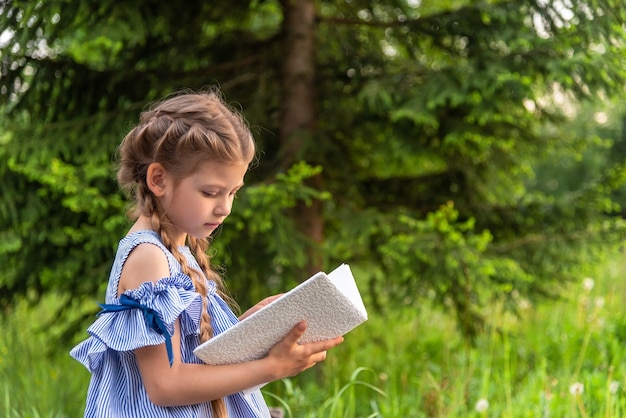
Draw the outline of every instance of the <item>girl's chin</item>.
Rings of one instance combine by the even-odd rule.
[[[188,234],[198,239],[202,239],[210,237],[213,233],[219,229],[219,225],[211,224],[204,224],[204,226],[201,230],[197,230],[193,233]]]

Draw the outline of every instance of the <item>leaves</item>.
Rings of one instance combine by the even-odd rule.
[[[0,303],[8,304],[15,295],[37,295],[52,288],[90,296],[102,290],[115,246],[128,224],[123,215],[125,203],[114,182],[113,164],[116,146],[147,103],[179,89],[220,84],[228,101],[245,112],[263,154],[223,231],[216,236],[212,248],[213,264],[224,266],[232,290],[244,305],[302,278],[310,248],[320,249],[328,266],[344,260],[361,267],[375,303],[388,298],[410,304],[428,297],[456,310],[461,328],[471,336],[479,329],[482,308],[495,294],[552,295],[604,246],[618,241],[622,230],[618,200],[625,181],[617,102],[626,78],[623,26],[626,8],[615,0],[558,2],[493,1],[389,2],[317,2],[315,131],[301,140],[304,161],[291,165],[281,138],[280,95],[284,88],[281,2],[269,1],[237,1],[226,4],[187,1],[184,8],[165,2],[65,1],[26,2],[13,0],[0,10],[0,22],[8,29],[0,56],[1,136],[0,262],[9,269],[0,280]],[[322,201],[323,243],[298,233],[296,210]],[[610,121],[601,126],[588,116],[604,110]]]

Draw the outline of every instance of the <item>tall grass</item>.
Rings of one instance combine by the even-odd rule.
[[[626,415],[626,306],[623,301],[626,294],[625,264],[620,255],[610,262],[604,262],[596,271],[582,272],[579,281],[571,286],[562,300],[537,306],[519,298],[520,317],[502,313],[495,302],[488,313],[493,326],[471,345],[460,337],[450,317],[426,303],[412,308],[389,310],[384,317],[372,312],[367,322],[347,335],[345,343],[330,352],[325,362],[295,378],[269,384],[262,389],[269,404],[283,407],[287,417],[321,418],[350,417],[588,417],[614,418]],[[0,319],[0,415],[8,417],[81,417],[89,377],[87,371],[66,353],[74,342],[59,345],[50,356],[44,354],[50,340],[47,334],[55,330],[36,331],[54,304],[54,297],[35,309],[19,303],[9,316]]]
[[[17,303],[8,314],[0,318],[0,415],[4,417],[24,417],[41,418],[76,417],[81,416],[84,405],[84,399],[89,377],[86,370],[69,356],[68,352],[72,342],[59,343],[58,334],[62,324],[56,324],[53,316],[58,306],[58,298],[51,294],[45,301],[36,307],[31,307],[24,301]]]
[[[389,312],[386,317],[371,315],[369,321],[347,335],[345,343],[331,352],[321,370],[322,378],[311,373],[289,383],[277,382],[266,388],[289,405],[293,417],[596,417],[612,418],[626,416],[626,306],[623,301],[626,296],[625,261],[620,253],[611,260],[603,262],[593,271],[582,272],[579,280],[571,285],[560,300],[536,306],[518,297],[520,315],[503,314],[496,302],[489,311],[492,327],[471,346],[460,337],[450,316],[425,304],[415,308]],[[340,402],[343,407],[321,413],[317,408],[330,400]],[[358,378],[368,384],[357,386],[352,383],[356,369],[361,372]]]

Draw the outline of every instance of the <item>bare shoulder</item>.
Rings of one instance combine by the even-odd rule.
[[[134,289],[146,282],[155,282],[170,275],[168,262],[164,252],[156,245],[148,243],[142,243],[132,250],[124,264],[121,274],[118,291],[118,295],[127,290]]]

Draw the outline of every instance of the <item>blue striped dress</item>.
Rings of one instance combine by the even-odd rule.
[[[72,349],[70,354],[84,365],[92,374],[87,396],[85,417],[108,417],[115,418],[160,417],[195,418],[212,416],[210,402],[186,406],[170,407],[157,406],[149,400],[132,350],[145,346],[164,344],[166,337],[149,327],[140,308],[101,314],[88,329],[90,337]],[[131,233],[120,241],[115,260],[111,272],[106,295],[106,304],[120,304],[117,291],[123,265],[132,250],[141,243],[154,244],[163,250],[167,258],[171,276],[155,282],[146,282],[136,289],[125,292],[131,298],[157,312],[171,334],[176,320],[180,319],[182,361],[186,363],[203,363],[192,352],[199,343],[199,326],[202,307],[201,297],[195,290],[191,278],[183,273],[181,265],[164,245],[155,231],[145,230]],[[259,389],[232,394],[225,399],[229,417],[254,418],[259,417],[268,418],[270,414]],[[238,319],[216,291],[214,281],[208,281],[208,307],[215,335],[222,332],[236,323]],[[178,247],[191,267],[199,268],[195,259],[187,247]]]

